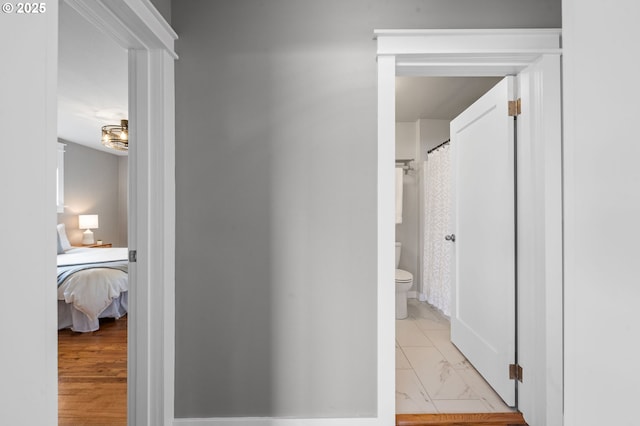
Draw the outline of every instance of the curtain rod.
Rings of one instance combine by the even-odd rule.
[[[450,142],[450,139],[447,139],[447,140],[441,143],[435,147],[427,151],[427,154],[429,154],[434,151],[442,147]]]

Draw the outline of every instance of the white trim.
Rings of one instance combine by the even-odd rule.
[[[519,363],[526,372],[531,364],[537,369],[526,376],[527,380],[518,388],[522,402],[520,410],[529,414],[526,420],[531,424],[562,425],[562,328],[558,326],[562,321],[562,169],[561,139],[560,64],[560,55],[544,55],[519,75],[523,114],[518,118],[519,190],[519,305]]]
[[[520,30],[379,30],[375,32],[378,43],[378,82],[379,102],[389,102],[389,107],[378,104],[378,242],[379,264],[378,295],[386,293],[387,282],[386,271],[381,265],[393,265],[394,258],[386,237],[391,219],[387,218],[387,211],[393,204],[393,190],[383,183],[386,178],[390,181],[394,154],[387,148],[395,144],[395,134],[389,131],[395,125],[394,96],[388,92],[395,90],[395,75],[444,76],[493,76],[517,74],[544,56],[553,58],[540,67],[537,76],[541,90],[531,93],[532,103],[540,108],[538,118],[530,123],[528,139],[545,144],[542,174],[535,176],[535,186],[539,192],[536,200],[544,205],[544,215],[533,218],[535,228],[544,230],[542,256],[531,266],[539,285],[544,286],[542,306],[538,312],[542,312],[545,326],[535,328],[533,338],[548,345],[543,359],[536,359],[527,367],[529,377],[535,374],[542,384],[526,392],[527,402],[534,412],[524,414],[544,424],[562,425],[562,404],[552,400],[562,389],[562,303],[560,297],[562,293],[562,224],[560,125],[560,29],[525,29]],[[378,342],[384,342],[395,327],[394,314],[380,308],[379,313]],[[379,359],[383,359],[379,374],[395,370],[394,361],[380,356],[383,349],[379,348]],[[380,402],[392,407],[392,399]]]
[[[530,414],[526,420],[532,424],[562,424],[562,326],[562,229],[562,148],[561,105],[558,95],[560,91],[560,55],[544,55],[519,75],[523,113],[518,119],[518,128],[519,240],[519,326],[520,332],[518,362],[526,372],[531,364],[536,368],[520,388],[521,410]],[[527,329],[537,330],[535,334],[529,333]],[[535,406],[546,407],[546,412]]]
[[[374,32],[378,41],[377,56],[392,55],[396,60],[397,75],[430,76],[489,76],[517,74],[543,54],[560,54],[560,29],[499,29],[481,30],[470,29],[466,30],[378,30]]]
[[[57,145],[57,157],[56,180],[56,195],[57,213],[64,213],[64,156],[66,144],[58,142]]]
[[[163,305],[161,312],[163,325],[159,330],[163,332],[162,348],[164,365],[158,367],[164,370],[163,380],[164,386],[164,405],[163,405],[165,424],[170,424],[174,417],[174,398],[175,382],[174,377],[175,355],[175,209],[175,126],[174,57],[169,52],[163,51],[160,59],[163,72],[163,108],[161,120],[157,127],[162,126],[162,147],[164,151],[159,160],[163,162],[156,171],[156,175],[164,190],[165,195],[159,208],[163,213],[163,223],[156,221],[156,234],[163,235],[163,245],[157,251],[158,258],[163,260],[162,276],[166,277],[164,282]],[[172,232],[165,232],[168,228]]]
[[[64,0],[68,4],[95,26],[106,34],[110,36],[125,49],[151,50],[156,49],[166,50],[176,60],[177,56],[174,50],[174,41],[179,37],[149,1],[137,0],[115,0],[111,2],[104,0],[89,1],[85,0]]]
[[[245,426],[347,426],[384,426],[394,424],[396,422],[382,422],[377,418],[328,418],[306,419],[278,418],[272,418],[237,417],[233,418],[204,418],[176,419],[173,424],[177,426],[236,426],[240,425]]]
[[[174,397],[174,364],[175,214],[174,60],[177,56],[173,49],[173,42],[178,37],[147,0],[65,0],[95,26],[113,38],[123,47],[129,50],[129,110],[130,130],[129,171],[129,248],[138,252],[137,263],[130,264],[129,274],[131,283],[130,298],[128,368],[128,424],[133,425],[171,425],[173,421]]]
[[[563,378],[564,374],[563,357],[563,327],[557,326],[563,323],[563,276],[563,219],[562,160],[562,102],[547,102],[545,98],[558,96],[562,89],[561,76],[556,70],[561,69],[561,56],[546,56],[541,62],[541,68],[538,72],[540,83],[541,96],[544,102],[540,120],[536,125],[536,129],[543,129],[542,137],[545,142],[543,153],[544,171],[543,182],[546,208],[544,210],[545,217],[544,240],[544,281],[546,285],[544,291],[546,315],[546,331],[545,335],[547,352],[545,356],[547,360],[545,375],[547,412],[541,423],[562,425],[563,419]]]
[[[395,177],[395,59],[389,56],[378,58],[378,172],[377,225],[378,245],[377,270],[378,274],[377,291],[378,317],[377,321],[378,337],[377,341],[378,417],[380,426],[395,424],[395,289],[393,284],[395,280]]]

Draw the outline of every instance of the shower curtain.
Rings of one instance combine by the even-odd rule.
[[[428,302],[440,310],[446,315],[450,317],[451,289],[450,271],[451,263],[451,243],[445,240],[445,235],[449,233],[450,215],[450,149],[448,144],[428,154],[426,165],[424,208],[424,225],[423,284],[422,288]]]

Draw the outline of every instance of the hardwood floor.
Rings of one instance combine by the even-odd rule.
[[[101,320],[100,329],[92,333],[76,333],[69,330],[60,330],[58,336],[59,358],[59,426],[127,426],[127,316],[118,320]],[[528,426],[520,413],[476,413],[472,414],[400,414],[396,416],[396,426]]]
[[[87,425],[114,426],[126,426],[127,420],[127,316],[118,320],[108,319],[100,321],[100,330],[90,333],[76,333],[69,330],[58,331],[58,342],[59,426],[83,426]]]
[[[511,413],[493,413],[453,414],[400,414],[396,416],[396,426],[528,426],[521,413],[509,412]]]

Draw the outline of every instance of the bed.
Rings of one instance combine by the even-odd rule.
[[[57,259],[58,329],[70,328],[77,332],[89,332],[99,330],[99,318],[119,318],[125,315],[128,309],[128,248],[100,248],[72,247],[64,242],[60,245],[60,237]],[[60,236],[60,227],[58,231]]]

